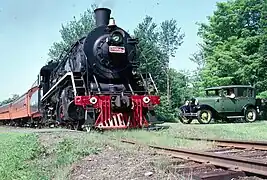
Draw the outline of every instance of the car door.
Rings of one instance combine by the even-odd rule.
[[[236,112],[242,112],[243,107],[250,102],[250,98],[248,98],[248,88],[237,88],[236,99],[237,103],[236,101]]]
[[[230,113],[234,113],[236,109],[236,100],[234,97],[233,99],[228,97],[226,97],[223,95],[221,99],[222,101],[221,106],[222,104],[222,112],[227,113],[225,112]],[[223,94],[228,95],[229,95],[229,89],[223,89]]]
[[[242,111],[244,107],[245,106],[249,104],[255,105],[256,102],[255,97],[255,93],[253,88],[244,88],[239,90],[238,91],[238,97],[235,99],[237,99],[236,110],[238,112],[242,112]]]

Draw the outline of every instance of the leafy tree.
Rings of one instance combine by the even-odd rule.
[[[139,62],[140,66],[139,67],[139,72],[150,72],[151,74],[154,78],[155,82],[157,85],[160,92],[166,92],[166,84],[163,78],[161,78],[166,76],[166,67],[164,67],[165,62],[164,62],[167,58],[166,54],[163,53],[158,46],[159,37],[159,33],[157,27],[157,26],[153,21],[152,17],[146,16],[142,22],[138,24],[137,28],[134,31],[134,36],[139,39],[139,42],[137,46],[138,49],[137,54],[137,58]]]
[[[186,79],[182,73],[178,72],[173,69],[169,69],[169,63],[170,57],[173,57],[178,47],[182,45],[184,36],[180,31],[182,30],[177,26],[177,22],[174,20],[167,20],[161,23],[159,27],[153,22],[153,18],[147,15],[142,22],[138,24],[137,28],[134,30],[134,34],[139,40],[138,48],[139,48],[138,58],[140,62],[140,66],[139,70],[143,72],[147,71],[151,73],[161,94],[161,104],[156,111],[162,120],[174,120],[175,109],[181,101],[183,95],[186,90],[185,89]]]
[[[184,101],[192,96],[192,93],[190,87],[189,81],[189,77],[188,72],[180,72],[172,68],[170,68],[170,83],[171,101],[172,99],[171,108],[173,109],[178,107],[184,103]]]
[[[183,42],[184,34],[180,33],[181,29],[177,27],[177,22],[174,20],[167,20],[161,23],[160,27],[158,28],[156,23],[153,22],[153,18],[147,15],[142,22],[138,24],[137,28],[134,31],[134,36],[138,38],[139,42],[138,46],[139,50],[138,58],[140,62],[140,66],[139,70],[143,72],[147,71],[152,73],[161,92],[166,93],[167,91],[166,78],[162,78],[168,76],[169,72],[168,73],[169,67],[169,59],[174,56],[175,52],[182,43]]]
[[[12,97],[9,98],[1,102],[0,101],[0,106],[10,103],[19,98],[19,95],[17,94],[13,94]]]
[[[49,49],[49,53],[48,54],[51,59],[57,62],[61,54],[64,55],[64,54],[69,47],[79,39],[85,36],[95,27],[94,10],[97,6],[96,4],[91,5],[91,9],[87,9],[81,16],[79,20],[76,19],[76,17],[71,21],[65,25],[62,24],[61,30],[59,31],[61,35],[62,41],[53,43],[52,47]]]
[[[197,69],[195,70],[190,74],[189,81],[192,85],[191,92],[192,90],[191,94],[195,96],[199,96],[203,95],[203,90],[204,90],[202,81],[201,74],[202,71],[205,66],[205,63],[203,50],[201,46],[200,45],[200,50],[192,55],[193,56],[189,59],[197,64]]]
[[[170,78],[169,63],[169,59],[170,57],[174,57],[176,55],[174,55],[179,46],[181,46],[183,42],[183,37],[184,39],[185,34],[181,34],[181,28],[178,28],[176,20],[173,19],[169,20],[165,20],[165,21],[161,23],[161,31],[159,34],[160,45],[161,49],[166,56],[167,56],[167,60],[166,61],[167,65],[163,64],[168,67],[166,68],[167,92],[167,96],[168,104],[171,104],[171,95]]]
[[[211,86],[235,84],[248,84],[255,85],[260,92],[267,89],[266,77],[267,73],[266,58],[266,36],[267,32],[266,25],[266,15],[267,11],[266,4],[266,0],[232,0],[230,1],[217,3],[217,9],[212,16],[208,17],[209,23],[207,24],[200,24],[199,33],[203,40],[202,49],[204,63],[204,67],[200,73],[202,84],[204,87]]]

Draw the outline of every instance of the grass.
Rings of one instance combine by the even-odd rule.
[[[129,148],[129,145],[122,144],[117,141],[113,141],[114,138],[127,138],[150,144],[174,147],[184,147],[196,150],[201,150],[211,148],[214,144],[201,141],[191,141],[183,138],[187,137],[215,138],[250,140],[267,140],[267,132],[266,130],[267,122],[262,121],[255,123],[247,124],[243,123],[233,124],[212,124],[206,125],[194,124],[186,125],[178,123],[165,123],[171,128],[158,131],[133,130],[123,131],[109,131],[102,133],[91,133],[87,134],[83,133],[61,133],[43,134],[39,135],[31,133],[4,133],[0,134],[0,180],[6,180],[15,179],[22,180],[26,180],[66,179],[73,163],[85,156],[98,153],[108,145],[119,146],[123,148]]]
[[[42,153],[42,149],[37,140],[37,137],[32,135],[24,135],[11,133],[0,134],[0,179],[4,180],[17,179],[24,180],[29,179],[33,179],[31,168],[29,161],[36,158],[37,157]]]
[[[72,164],[81,158],[90,154],[95,154],[101,151],[104,146],[104,141],[99,142],[97,137],[101,135],[91,135],[91,138],[83,139],[80,133],[73,135],[60,135],[64,137],[57,139],[50,138],[46,141],[39,139],[38,135],[34,134],[8,133],[0,134],[0,180],[33,180],[64,179],[68,176],[69,170]]]
[[[217,124],[207,124],[209,125],[193,124],[188,125],[180,124],[167,124],[173,126],[168,131],[169,134],[178,138],[190,137],[209,138],[229,139],[246,140],[266,140],[267,138],[267,133],[266,129],[267,125],[267,121],[257,121],[259,122],[251,123],[239,123]]]
[[[103,133],[107,136],[117,138],[125,138],[135,140],[139,142],[140,142],[153,145],[157,145],[173,147],[185,147],[185,148],[202,150],[205,149],[210,148],[212,147],[212,143],[208,143],[199,141],[197,142],[180,138],[175,137],[173,134],[170,134],[170,130],[152,131],[137,130],[134,130],[130,131],[119,131],[109,132]]]

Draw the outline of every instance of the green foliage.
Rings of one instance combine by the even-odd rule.
[[[29,161],[39,157],[44,151],[44,149],[40,145],[37,140],[37,137],[33,135],[22,135],[6,134],[2,134],[0,137],[0,178],[2,180],[8,180],[12,179],[13,180],[17,179],[18,180],[22,180],[35,179],[33,176],[35,175],[31,173],[31,165],[28,163]]]
[[[142,73],[147,71],[151,73],[157,85],[160,92],[166,92],[166,74],[169,73],[169,58],[174,55],[179,46],[183,43],[184,34],[180,32],[180,28],[178,28],[176,20],[166,20],[161,23],[160,27],[154,22],[152,17],[146,16],[142,22],[138,24],[137,28],[134,31],[134,36],[139,39],[138,49],[139,51],[137,57],[140,63],[140,67],[139,69]]]
[[[256,96],[256,98],[267,99],[267,91],[264,91],[260,93]]]
[[[166,76],[165,72],[167,67],[166,67],[168,62],[165,60],[167,59],[166,55],[162,52],[158,46],[159,30],[157,29],[157,25],[153,22],[153,18],[148,16],[146,16],[142,22],[138,24],[137,28],[134,31],[134,36],[139,39],[137,58],[139,62],[140,66],[139,67],[139,72],[150,72],[151,74],[154,78],[155,83],[157,84],[158,88],[160,91],[164,91],[166,87],[166,82],[164,79]]]
[[[183,33],[181,33],[181,28],[178,28],[176,20],[172,19],[170,20],[166,20],[161,23],[160,27],[161,31],[159,33],[159,39],[160,47],[164,54],[166,54],[169,60],[170,55],[171,57],[175,57],[176,50],[182,45],[185,34]]]
[[[92,11],[96,8],[96,4],[91,5],[91,9],[87,9],[84,13],[80,15],[81,17],[77,20],[74,16],[74,19],[65,25],[62,25],[61,29],[59,31],[61,35],[62,41],[53,43],[52,47],[49,49],[49,53],[48,54],[51,59],[57,62],[61,54],[64,55],[65,52],[66,54],[67,49],[71,47],[71,45],[77,41],[79,39],[87,35],[95,26],[94,12]]]
[[[167,97],[166,95],[162,95],[161,97],[160,95],[161,103],[156,109],[157,117],[159,121],[175,122],[176,121],[175,116],[175,112],[171,107],[168,102]]]
[[[169,121],[173,121],[176,107],[181,101],[183,99],[186,92],[185,88],[186,80],[185,76],[181,72],[177,72],[173,69],[169,69],[169,60],[175,53],[179,46],[181,46],[183,42],[184,34],[180,33],[181,29],[178,28],[176,20],[166,20],[161,23],[159,27],[153,22],[153,18],[147,15],[142,22],[138,24],[137,28],[134,31],[134,36],[139,39],[138,49],[139,51],[137,55],[138,59],[140,63],[139,71],[144,72],[150,72],[152,75],[156,84],[161,95],[161,104],[157,109],[157,113],[160,120]],[[166,96],[167,94],[167,74],[169,74],[171,97],[171,103],[169,104]]]
[[[15,100],[19,98],[19,95],[17,94],[13,94],[12,97],[5,100],[1,102],[0,101],[0,106],[7,104],[14,101]]]
[[[87,148],[79,148],[79,140],[78,142],[73,140],[74,139],[68,139],[66,138],[57,145],[56,151],[57,157],[56,162],[56,166],[59,167],[61,166],[70,164],[74,162],[80,158],[86,156],[90,154],[96,154],[98,151],[98,149],[92,146],[90,146]]]
[[[170,75],[171,99],[171,109],[174,109],[178,107],[184,103],[184,101],[192,96],[192,92],[191,92],[188,84],[189,80],[186,72],[179,72],[176,70],[172,68],[170,68],[170,72],[169,70]]]
[[[202,57],[198,56],[192,57],[192,60],[205,66],[199,71],[200,80],[203,87],[234,84],[248,84],[255,85],[259,92],[263,91],[267,89],[266,77],[267,73],[266,58],[266,36],[267,32],[266,25],[266,15],[267,11],[266,4],[266,0],[232,0],[230,1],[217,3],[217,9],[212,16],[208,17],[209,23],[207,24],[200,24],[199,33],[198,33],[203,40],[203,44],[201,46]]]
[[[70,137],[66,137],[61,141],[57,141],[56,139],[52,138],[48,140],[49,142],[47,146],[43,146],[39,140],[40,140],[38,135],[30,134],[15,134],[8,133],[0,135],[0,180],[35,180],[40,179],[45,180],[52,179],[60,175],[64,174],[62,179],[65,179],[66,174],[63,169],[67,167],[81,158],[88,155],[98,153],[101,149],[103,145],[99,142],[99,137],[92,135],[88,138],[84,140],[84,136],[80,136],[76,138]],[[47,133],[45,136],[49,136]]]

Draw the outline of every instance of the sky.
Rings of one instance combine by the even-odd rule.
[[[185,33],[184,42],[177,52],[175,58],[171,59],[171,67],[180,70],[192,70],[197,66],[188,59],[192,54],[198,50],[197,44],[202,40],[197,35],[198,27],[195,22],[207,22],[207,16],[211,15],[216,8],[216,2],[220,0],[78,0],[0,0],[0,88],[0,101],[12,96],[12,94],[23,94],[29,89],[36,79],[40,69],[48,61],[48,51],[52,44],[61,40],[59,31],[62,25],[72,20],[74,16],[78,18],[86,9],[91,7],[91,4],[96,3],[100,7],[106,7],[112,10],[111,16],[115,18],[116,24],[126,30],[133,31],[146,15],[153,17],[154,21],[158,24],[165,20],[175,19],[182,32]]]

